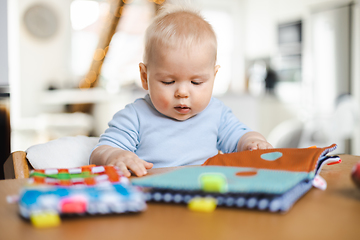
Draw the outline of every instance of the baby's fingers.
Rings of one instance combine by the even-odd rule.
[[[251,143],[247,146],[247,150],[253,151],[251,150],[257,150],[258,148],[258,144],[254,142]]]
[[[273,148],[272,145],[267,142],[263,141],[259,141],[261,142],[254,142],[250,143],[247,147],[247,150],[251,150],[249,151],[260,149],[269,149]]]
[[[147,173],[146,169],[143,163],[143,160],[139,159],[137,160],[129,161],[127,165],[127,166],[136,176],[140,177],[146,175]]]
[[[125,177],[130,177],[131,175],[131,174],[124,162],[119,162],[115,165],[118,167]]]
[[[153,167],[153,163],[147,162],[143,160],[142,161],[143,163],[145,168],[147,169],[151,169]]]
[[[267,149],[274,148],[267,142],[259,142],[258,145],[258,149]]]

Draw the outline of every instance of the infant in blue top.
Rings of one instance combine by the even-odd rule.
[[[219,67],[216,63],[217,47],[216,37],[211,25],[207,22],[194,10],[169,4],[164,6],[147,29],[145,37],[145,47],[143,63],[139,64],[142,87],[149,92],[144,98],[138,99],[115,114],[113,119],[109,123],[109,128],[101,135],[99,143],[90,156],[90,162],[99,165],[117,165],[126,176],[130,176],[129,170],[133,171],[137,176],[147,175],[147,169],[154,167],[164,167],[201,164],[210,157],[216,155],[220,149],[224,153],[247,150],[273,148],[261,134],[253,131],[238,120],[232,113],[230,109],[217,99],[212,97],[213,84]]]
[[[133,152],[141,159],[152,163],[157,167],[165,167],[187,165],[200,165],[209,158],[217,154],[219,149],[225,153],[235,152],[240,138],[246,133],[252,131],[247,127],[238,121],[229,108],[216,98],[212,98],[208,106],[201,112],[185,121],[180,121],[166,116],[157,111],[153,105],[149,96],[148,94],[144,98],[138,99],[133,103],[128,105],[122,110],[116,113],[113,119],[109,123],[109,127],[101,137],[98,146],[107,145]]]

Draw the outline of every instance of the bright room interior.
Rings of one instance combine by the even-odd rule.
[[[213,95],[224,101],[241,121],[262,134],[276,147],[307,147],[314,145],[324,147],[334,142],[339,145],[338,152],[360,155],[359,105],[360,99],[360,1],[294,0],[192,0],[190,4],[200,9],[204,17],[213,25],[218,37],[218,63],[221,67],[217,76]],[[155,14],[159,0],[126,0],[124,7],[117,11],[121,19],[107,49],[97,49],[104,34],[104,27],[108,21],[112,0],[0,0],[1,13],[7,9],[0,22],[0,61],[1,110],[10,113],[11,137],[11,151],[24,150],[33,145],[61,137],[78,135],[99,136],[106,128],[114,113],[136,99],[145,95],[145,91],[140,88],[138,65],[142,60],[144,31]],[[103,60],[97,86],[91,87],[97,77],[90,77],[92,63]],[[277,81],[274,86],[264,80],[271,80],[269,72]]]

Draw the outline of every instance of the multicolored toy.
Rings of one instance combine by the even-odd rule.
[[[80,168],[60,169],[35,170],[31,172],[28,184],[21,190],[19,202],[20,215],[27,219],[30,219],[34,226],[39,227],[45,227],[56,226],[61,223],[59,216],[67,215],[106,214],[119,214],[129,212],[138,212],[146,210],[146,203],[142,192],[138,187],[132,186],[128,179],[122,175],[116,167],[112,166],[85,166]]]
[[[284,212],[289,210],[294,203],[314,185],[324,180],[319,177],[315,178],[319,173],[323,164],[331,164],[338,163],[342,160],[337,156],[327,156],[328,153],[336,148],[335,144],[325,148],[279,149],[268,149],[217,155],[209,159],[201,166],[196,166],[178,169],[171,172],[131,180],[134,185],[151,188],[146,197],[148,201],[180,203],[189,204],[193,198],[204,197],[211,197],[215,198],[218,206],[244,208],[263,210],[274,212]]]

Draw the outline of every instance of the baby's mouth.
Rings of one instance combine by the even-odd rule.
[[[185,105],[179,105],[175,107],[175,110],[179,112],[180,113],[181,113],[185,114],[189,112],[191,108]]]

